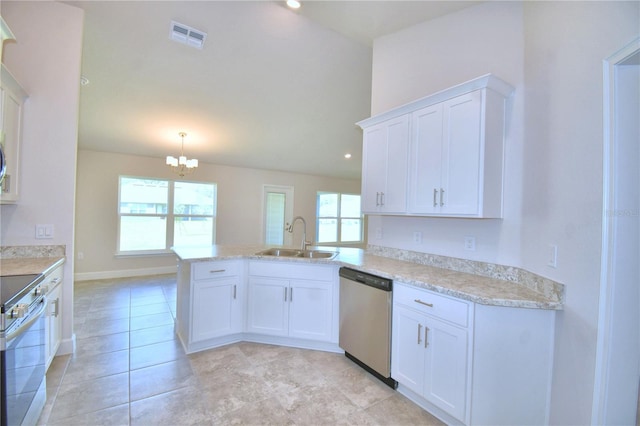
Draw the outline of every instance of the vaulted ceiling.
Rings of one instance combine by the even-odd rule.
[[[157,157],[160,165],[166,155],[178,155],[180,148],[179,132],[186,131],[185,156],[198,158],[200,162],[359,179],[361,163],[361,132],[354,123],[370,115],[372,43],[375,38],[474,4],[470,2],[444,1],[307,1],[295,12],[278,1],[70,1],[66,3],[85,9],[85,32],[83,44],[82,74],[90,82],[81,88],[79,146],[83,149]],[[199,49],[170,40],[170,30],[172,20],[208,34],[203,48]],[[350,160],[343,158],[347,152],[353,154]]]

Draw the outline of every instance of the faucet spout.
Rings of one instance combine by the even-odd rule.
[[[292,233],[295,224],[299,219],[303,224],[303,235],[301,245],[301,250],[306,250],[306,245],[311,243],[307,241],[306,232],[306,222],[304,218],[300,216],[296,216],[288,226],[285,230],[291,233]]]

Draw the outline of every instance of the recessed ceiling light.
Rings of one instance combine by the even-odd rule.
[[[287,0],[286,5],[287,3],[287,6],[293,9],[297,9],[301,7],[301,2],[297,0]]]
[[[351,154],[349,153],[348,153],[344,155],[344,158],[349,159],[351,158]]]

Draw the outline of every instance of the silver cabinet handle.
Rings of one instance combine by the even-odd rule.
[[[414,302],[430,307],[433,307],[434,305],[430,303],[425,302],[419,299],[414,299]]]
[[[385,196],[384,192],[379,193],[381,194],[380,200],[381,199],[380,205],[383,206],[385,205],[384,195]]]
[[[235,300],[237,297],[237,285],[234,284],[233,289],[233,299]]]
[[[293,288],[290,288],[289,293],[289,301],[292,302],[293,302]]]
[[[285,286],[284,291],[284,300],[286,303],[287,299],[287,289]]]
[[[221,273],[227,271],[224,269],[220,269],[216,270],[210,270],[209,273]]]
[[[417,344],[420,345],[421,343],[421,327],[422,327],[420,323],[418,323],[418,327],[417,340]]]
[[[429,328],[425,326],[425,330],[424,347],[427,348],[428,346],[428,336]]]
[[[59,298],[56,298],[54,302],[55,309],[52,315],[55,317],[58,317],[59,313]]]
[[[437,205],[436,197],[437,197],[438,190],[435,188],[434,187],[433,194],[433,206],[436,207]]]
[[[380,206],[380,200],[379,202],[380,196],[380,192],[376,192],[376,207]]]
[[[55,285],[54,286],[58,284],[61,280],[61,278],[60,277],[56,277],[51,280],[51,284]]]
[[[443,200],[444,189],[441,188],[440,191],[440,206],[443,206],[444,205]]]

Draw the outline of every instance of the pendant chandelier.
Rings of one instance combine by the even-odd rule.
[[[173,171],[182,177],[195,171],[198,166],[198,159],[187,159],[184,155],[184,137],[188,135],[184,132],[180,132],[179,135],[181,138],[181,155],[177,158],[170,156],[166,156],[166,164],[171,167]]]

